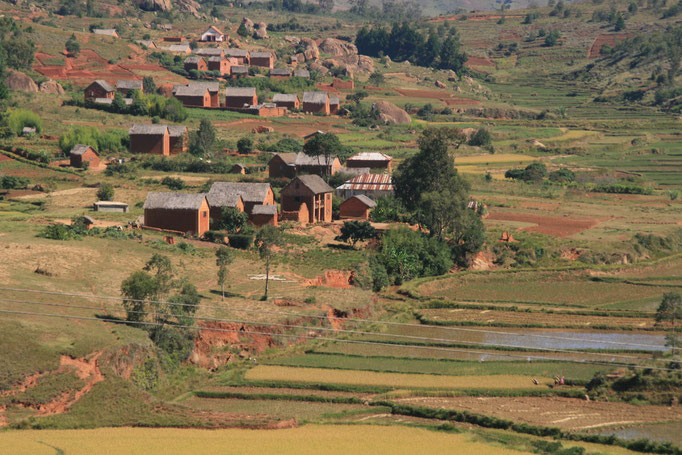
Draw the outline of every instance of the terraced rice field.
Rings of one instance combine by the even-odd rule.
[[[260,365],[246,372],[245,379],[256,381],[279,381],[313,383],[323,383],[357,385],[378,386],[385,386],[397,388],[426,388],[449,389],[528,389],[533,387],[532,377],[524,375],[487,375],[465,376],[443,376],[412,374],[384,373],[365,371],[334,370],[315,368],[303,368]],[[548,385],[554,381],[547,377],[538,377],[537,380],[542,384]]]

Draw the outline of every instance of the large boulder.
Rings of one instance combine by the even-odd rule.
[[[193,0],[174,0],[175,6],[181,11],[190,13],[196,15],[199,11],[201,9],[201,5],[197,1]]]
[[[398,124],[408,124],[411,122],[411,118],[407,112],[393,104],[385,101],[378,101],[372,105],[379,113],[379,117],[381,121],[387,124],[389,123]]]
[[[242,22],[249,33],[253,33],[254,29],[254,22],[252,21],[248,18],[244,17],[242,20]]]
[[[65,92],[62,86],[57,82],[53,80],[49,80],[44,82],[40,84],[39,89],[40,93],[45,93],[63,95]]]
[[[173,5],[170,0],[132,0],[136,5],[142,9],[148,11],[167,11],[171,10]]]
[[[315,61],[313,61],[308,65],[310,70],[311,71],[315,71],[319,73],[324,76],[324,75],[328,75],[329,71],[326,67],[319,63]]]
[[[321,51],[329,54],[333,56],[340,56],[357,54],[358,52],[357,48],[354,44],[344,41],[332,38],[326,38],[320,42],[318,46]]]
[[[261,23],[257,24],[256,29],[253,34],[254,39],[265,39],[269,38],[269,36],[267,32],[267,27],[265,23]]]
[[[306,58],[306,61],[310,61],[319,59],[319,48],[316,42],[310,38],[301,38],[300,43],[304,49],[304,54]]]
[[[293,46],[297,46],[300,42],[301,41],[300,38],[294,36],[290,36],[288,35],[283,37],[283,40],[293,45]]]
[[[17,90],[29,92],[37,92],[40,90],[36,84],[30,77],[23,73],[8,68],[5,83],[8,88],[12,90]]]
[[[369,57],[361,55],[346,55],[344,56],[339,56],[334,59],[325,60],[325,62],[334,62],[334,66],[346,68],[348,71],[354,74],[362,74],[360,73],[370,74],[374,72],[374,61]]]

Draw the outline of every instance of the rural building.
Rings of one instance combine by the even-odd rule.
[[[70,152],[70,167],[82,168],[86,162],[90,168],[94,168],[98,167],[100,163],[99,154],[93,147],[85,145],[79,144],[73,147]]]
[[[262,117],[280,117],[286,115],[287,109],[284,107],[279,107],[273,103],[262,103],[264,104],[253,105],[245,107],[244,112],[249,114],[256,115]]]
[[[116,91],[120,93],[126,97],[131,91],[137,90],[143,93],[143,84],[142,80],[118,80],[116,86]]]
[[[340,89],[353,90],[354,88],[354,81],[352,80],[345,80],[345,81],[340,79],[334,78],[333,82],[332,83],[332,87],[336,89]]]
[[[153,40],[137,40],[136,43],[141,46],[145,47],[148,49],[156,49],[157,47]]]
[[[178,86],[174,91],[174,96],[183,103],[184,106],[189,107],[211,107],[211,97],[207,88],[203,86],[186,85],[184,86]]]
[[[93,204],[93,210],[99,212],[111,212],[126,213],[129,211],[129,207],[127,203],[122,202],[108,201],[98,201]]]
[[[92,100],[90,100],[97,104],[105,104],[109,105],[113,104],[114,98],[96,98]],[[123,102],[127,105],[132,105],[134,99],[130,98],[123,98]]]
[[[232,206],[226,204],[235,200],[235,196],[239,196],[243,202],[243,211],[250,215],[256,205],[275,205],[274,194],[269,183],[224,182],[214,182],[207,194],[212,218],[220,216],[220,208]]]
[[[238,62],[239,65],[250,65],[250,55],[248,50],[239,49],[235,48],[229,48],[225,50],[225,55],[231,58],[235,58]]]
[[[300,152],[298,153],[285,153],[275,154],[268,164],[268,168],[269,178],[292,178],[301,173],[308,174],[324,175],[326,174],[333,175],[342,169],[342,165],[337,157],[332,157],[328,160],[323,156],[310,156]]]
[[[37,129],[34,127],[33,127],[26,126],[22,128],[22,132],[21,135],[24,136],[29,136],[37,133]]]
[[[166,230],[178,231],[199,236],[203,235],[209,228],[209,206],[204,193],[195,194],[166,192],[149,192],[144,205],[144,225],[150,227]]]
[[[303,205],[308,212],[308,223],[332,222],[332,193],[333,189],[320,177],[316,175],[302,175],[295,178],[281,190],[281,199],[282,211],[291,212],[298,212],[303,209]]]
[[[238,174],[245,175],[246,173],[246,168],[243,164],[239,163],[237,163],[231,168],[230,172],[234,174]]]
[[[372,209],[376,206],[376,202],[364,195],[356,195],[350,197],[340,204],[340,219],[346,219],[369,220],[369,216]]]
[[[219,29],[214,26],[210,26],[201,36],[200,41],[203,42],[223,42],[226,37]]]
[[[299,77],[307,79],[311,78],[310,77],[310,73],[308,70],[302,69],[298,69],[293,72],[293,76],[295,77]]]
[[[272,102],[279,107],[284,107],[291,111],[292,110],[296,110],[300,109],[300,100],[296,94],[274,94]]]
[[[192,71],[192,70],[204,72],[208,70],[208,66],[206,62],[203,57],[199,56],[188,56],[184,61],[184,67],[185,71]]]
[[[143,124],[135,124],[129,129],[130,141],[130,151],[134,154],[154,154],[166,156],[170,156],[170,133],[167,125]]]
[[[392,157],[388,155],[378,152],[362,152],[347,158],[345,165],[348,168],[359,168],[382,169],[390,173],[392,169]]]
[[[85,100],[93,100],[98,98],[113,99],[115,95],[116,89],[110,84],[104,80],[96,80],[87,86],[84,92],[84,96]]]
[[[187,127],[183,126],[173,125],[168,125],[169,135],[169,140],[170,154],[173,155],[181,153],[187,152],[189,139],[188,135],[188,131]]]
[[[316,113],[320,114],[329,115],[330,113],[330,106],[329,97],[327,93],[323,92],[304,92],[303,101],[303,111],[306,113]]]
[[[325,132],[320,130],[318,130],[314,132],[308,134],[303,137],[304,141],[305,142],[306,142],[314,137],[315,137],[321,134],[325,134]]]
[[[250,65],[255,66],[272,69],[274,66],[274,57],[273,53],[269,52],[250,52]]]
[[[269,224],[274,226],[278,226],[278,210],[276,205],[256,205],[253,209],[249,218],[249,222],[259,227]]]
[[[230,74],[232,78],[248,77],[249,73],[249,68],[246,66],[234,65],[236,66],[231,66],[230,70]]]
[[[340,99],[337,97],[329,97],[330,114],[337,114],[340,108]]]
[[[164,49],[166,50],[173,53],[186,54],[191,54],[191,48],[189,44],[190,43],[183,43],[181,44],[174,44],[167,47]]]
[[[245,207],[243,199],[240,194],[233,192],[223,192],[217,191],[210,195],[207,193],[206,195],[209,206],[211,222],[214,225],[218,224],[224,209],[233,208],[240,212],[245,212]]]
[[[207,63],[208,71],[218,72],[222,76],[230,73],[231,65],[230,60],[224,57],[218,56],[209,57]]]
[[[291,70],[284,68],[272,68],[269,73],[269,77],[275,79],[288,79],[292,76]]]
[[[225,93],[226,96],[225,101],[225,107],[230,108],[243,108],[246,106],[258,105],[258,100],[255,87],[227,87]]]
[[[344,199],[349,198],[355,195],[364,195],[374,200],[384,197],[392,196],[394,192],[394,187],[392,183],[392,177],[388,174],[368,174],[370,173],[356,176],[346,182],[342,185],[336,188],[336,195]]]
[[[92,29],[92,33],[98,35],[108,36],[116,38],[119,38],[119,36],[116,30],[117,29]]]
[[[223,48],[199,48],[194,50],[194,54],[204,57],[225,57],[225,52]]]
[[[179,43],[183,43],[184,39],[184,37],[182,36],[165,36],[167,37],[162,37],[162,41],[167,42]]]

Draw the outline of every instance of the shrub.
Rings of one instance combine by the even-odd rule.
[[[96,194],[99,201],[112,201],[114,196],[114,188],[112,184],[108,183],[103,183],[100,187]]]
[[[39,115],[31,111],[23,109],[15,109],[10,112],[7,118],[7,125],[14,134],[21,135],[24,127],[31,127],[35,128],[37,133],[40,133],[42,129],[42,121]]]
[[[547,171],[546,166],[540,162],[536,162],[532,163],[522,170],[516,169],[510,169],[505,172],[505,178],[518,179],[530,182],[539,182],[547,175]]]
[[[469,145],[474,146],[481,146],[479,147],[488,146],[491,144],[492,138],[490,133],[487,129],[483,128],[479,128],[471,137],[468,142]]]
[[[569,183],[575,181],[575,174],[572,170],[563,168],[549,173],[549,180],[554,182],[565,183]]]
[[[14,176],[6,175],[8,176],[3,176],[0,180],[0,188],[5,189],[23,189],[27,188],[30,183],[29,179],[24,177]]]
[[[165,177],[161,180],[161,184],[167,186],[169,189],[178,190],[185,188],[185,182],[181,179],[168,176],[166,177]]]
[[[249,137],[243,137],[237,141],[237,147],[238,153],[243,154],[249,154],[253,152],[254,144],[253,139]]]
[[[46,226],[41,233],[40,236],[48,239],[59,240],[67,240],[75,238],[76,236],[73,231],[68,228],[70,227],[62,223],[57,223],[55,224]]]
[[[229,233],[235,233],[241,230],[246,225],[247,219],[247,215],[235,208],[232,207],[222,208],[220,219],[214,221],[219,229],[227,231]]]
[[[248,249],[253,245],[254,237],[252,234],[233,234],[229,236],[229,244],[234,248],[240,249],[244,249],[244,250]]]

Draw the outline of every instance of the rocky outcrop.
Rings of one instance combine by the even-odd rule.
[[[435,86],[439,88],[445,88],[448,86],[442,82],[438,80],[435,81]]]
[[[40,83],[39,90],[42,94],[43,93],[63,95],[65,92],[62,86],[58,82],[51,80]]]
[[[267,26],[264,22],[260,22],[254,25],[255,30],[252,36],[256,39],[265,39],[269,38],[267,31]]]
[[[358,52],[357,48],[354,44],[344,41],[332,38],[326,38],[320,42],[318,46],[321,51],[329,54],[333,56],[341,56],[357,54]]]
[[[195,0],[174,0],[174,3],[178,10],[191,13],[196,15],[202,6]]]
[[[326,67],[319,63],[315,61],[314,61],[309,64],[309,68],[311,71],[315,71],[321,74],[322,75],[326,75],[330,72],[329,71]]]
[[[387,124],[389,123],[396,124],[408,124],[411,122],[411,118],[407,112],[391,103],[384,101],[380,101],[373,104],[373,106],[379,113],[379,117],[381,121]]]
[[[29,92],[37,92],[40,90],[36,84],[30,77],[23,73],[10,69],[8,69],[6,78],[5,83],[8,88],[12,90],[17,90]]]
[[[251,34],[254,32],[254,22],[252,21],[248,18],[244,17],[242,20],[242,22],[244,25],[248,33]]]
[[[333,62],[334,66],[344,67],[348,73],[357,74],[370,74],[374,72],[375,68],[373,60],[370,57],[362,55],[347,55],[345,56],[339,56],[334,59],[329,59],[325,62]]]
[[[173,6],[170,0],[132,0],[136,5],[142,9],[148,11],[167,11],[171,10]]]

